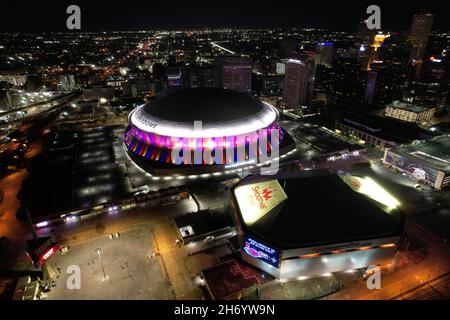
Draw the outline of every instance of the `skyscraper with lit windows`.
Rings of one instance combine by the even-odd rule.
[[[301,61],[293,59],[289,59],[286,64],[284,84],[283,95],[283,101],[286,107],[291,108],[296,108],[300,105],[305,103],[307,98],[308,88],[309,69],[308,65]]]
[[[315,59],[317,65],[324,65],[329,68],[333,67],[332,66],[333,58],[333,43],[331,42],[318,42],[316,46],[316,50],[317,54]]]
[[[410,60],[422,60],[424,57],[427,44],[429,36],[430,35],[435,16],[430,13],[420,13],[415,15],[414,15],[410,33],[411,50],[410,55]]]
[[[232,55],[224,55],[216,57],[214,62],[215,72],[215,79],[216,87],[233,90],[238,92],[247,93],[251,93],[252,79],[251,73],[252,67],[252,60],[248,56]]]

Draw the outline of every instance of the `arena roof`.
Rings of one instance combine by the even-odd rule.
[[[229,90],[214,88],[195,88],[175,91],[154,100],[136,109],[131,115],[130,121],[141,130],[166,136],[191,138],[229,136],[247,133],[270,126],[276,119],[278,115],[275,108],[249,95]],[[194,121],[202,121],[202,131],[194,130]]]
[[[401,215],[397,209],[387,213],[382,205],[355,191],[339,176],[327,173],[306,172],[299,175],[277,178],[283,192],[271,191],[270,196],[277,198],[273,203],[273,208],[269,205],[266,213],[256,217],[251,217],[249,221],[245,222],[249,210],[246,206],[250,196],[239,195],[239,188],[271,180],[270,178],[251,176],[246,178],[233,188],[233,196],[237,204],[243,228],[260,238],[261,240],[281,249],[291,249],[295,248],[365,240],[391,236],[400,234],[403,225]],[[264,198],[264,188],[259,190]]]

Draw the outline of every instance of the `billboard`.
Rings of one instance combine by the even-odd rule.
[[[280,252],[276,249],[274,249],[250,237],[246,236],[244,238],[244,244],[243,249],[245,253],[254,258],[261,260],[261,261],[271,265],[276,268],[279,268]]]
[[[385,159],[385,162],[395,167],[408,173],[418,180],[422,180],[434,184],[436,180],[438,174],[438,170],[431,168],[431,166],[422,165],[412,159],[403,156],[392,152],[388,152]],[[416,157],[418,152],[414,152],[410,154]]]
[[[241,214],[245,224],[250,225],[256,222],[269,212],[279,204],[287,199],[287,196],[277,180],[270,180],[252,184],[239,186],[234,191]]]
[[[285,72],[286,64],[282,62],[277,62],[276,65],[276,74],[279,75],[285,75]]]
[[[40,267],[46,261],[54,254],[58,251],[59,245],[53,241],[52,237],[43,237],[35,239],[27,240],[28,245],[26,249],[26,252],[32,261],[35,267]]]

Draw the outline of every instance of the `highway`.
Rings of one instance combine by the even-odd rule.
[[[0,204],[0,236],[4,236],[12,238],[23,235],[27,228],[23,223],[16,219],[15,215],[20,205],[17,194],[20,190],[22,183],[26,178],[28,174],[27,169],[21,169],[0,178],[0,188],[5,194],[3,201]],[[28,161],[41,152],[42,148],[42,144],[39,139],[42,133],[58,116],[63,110],[67,103],[59,104],[40,114],[33,119],[23,123],[18,129],[11,134],[11,138],[15,138],[21,141],[28,141],[31,147],[29,151],[23,158],[24,161]],[[9,143],[8,149],[0,155],[0,160],[3,165],[7,165],[12,155],[18,147],[19,143]],[[73,100],[80,95],[73,95]]]

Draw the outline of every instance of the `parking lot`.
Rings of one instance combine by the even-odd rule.
[[[67,254],[59,253],[50,259],[49,262],[58,275],[56,285],[48,294],[48,299],[92,299],[96,300],[101,299],[127,300],[132,299],[171,299],[169,287],[159,261],[159,257],[153,257],[152,234],[146,227],[142,226],[124,231],[118,238],[110,239],[107,234],[72,246]],[[80,266],[81,276],[81,289],[68,289],[66,283],[69,276],[66,269],[72,265]],[[97,252],[97,249],[101,249],[101,258]]]
[[[23,183],[19,196],[22,205],[28,207],[33,217],[55,214],[66,211],[95,206],[127,196],[129,192],[128,180],[122,168],[116,164],[114,160],[112,127],[98,127],[89,129],[75,130],[59,130],[48,136],[45,141],[42,153],[31,161],[29,172],[30,176]]]

